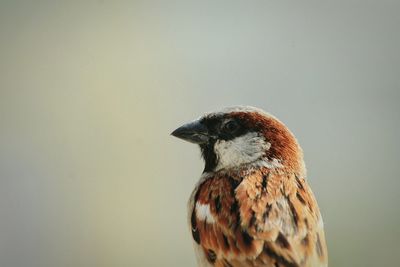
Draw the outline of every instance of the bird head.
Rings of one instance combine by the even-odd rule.
[[[227,171],[240,168],[255,167],[279,168],[288,171],[292,171],[301,175],[305,173],[302,151],[295,137],[285,125],[273,116],[260,109],[246,106],[231,107],[215,112],[208,113],[196,120],[183,125],[171,133],[174,136],[189,142],[194,143],[199,145],[205,162],[204,172]]]

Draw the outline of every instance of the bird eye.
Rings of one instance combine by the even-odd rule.
[[[223,126],[224,131],[231,133],[235,132],[239,127],[239,124],[235,121],[232,120],[232,121],[227,122],[224,126],[224,128]]]

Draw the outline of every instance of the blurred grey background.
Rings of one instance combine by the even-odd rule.
[[[71,266],[195,266],[190,234],[186,224],[186,201],[203,168],[198,148],[168,135],[176,127],[209,111],[236,104],[253,105],[269,111],[285,122],[298,138],[304,150],[309,179],[323,213],[330,255],[330,266],[398,266],[400,250],[399,166],[400,106],[400,1],[384,1],[171,1],[3,1],[0,7],[0,267]]]

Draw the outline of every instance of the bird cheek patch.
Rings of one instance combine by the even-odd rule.
[[[215,143],[214,148],[215,153],[218,159],[218,163],[215,170],[227,169],[244,164],[253,162],[258,160],[262,160],[268,150],[271,146],[271,144],[265,141],[264,137],[259,136],[259,134],[255,132],[250,132],[246,134],[227,141],[223,140],[219,140]]]

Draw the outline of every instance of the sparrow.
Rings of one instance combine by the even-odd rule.
[[[287,127],[275,117],[258,108],[243,106],[237,106],[206,114],[198,119],[184,125],[173,131],[172,135],[189,142],[199,145],[205,164],[204,170],[191,195],[188,206],[188,220],[199,267],[289,267],[328,266],[328,255],[321,215],[315,198],[306,180],[306,172],[302,150],[295,137]]]

